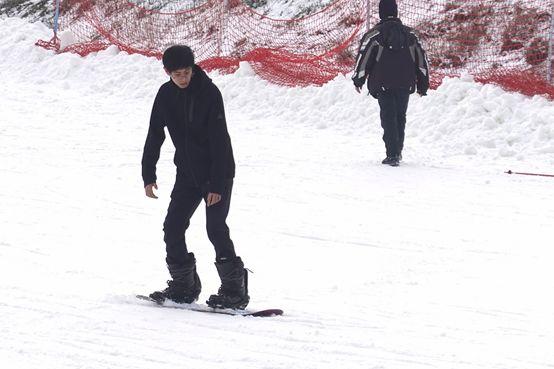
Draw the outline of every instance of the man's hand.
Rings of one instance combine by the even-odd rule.
[[[362,89],[362,87],[359,87],[355,86],[356,91],[359,93],[361,93]]]
[[[158,198],[154,193],[153,189],[155,188],[157,191],[158,187],[156,183],[154,183],[147,185],[145,188],[145,193],[147,197],[156,199]]]
[[[206,201],[207,206],[209,207],[216,204],[221,201],[221,197],[222,198],[220,194],[210,192],[207,196]]]

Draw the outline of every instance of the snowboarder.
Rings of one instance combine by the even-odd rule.
[[[369,92],[379,102],[381,123],[384,133],[383,138],[386,148],[386,157],[381,163],[397,167],[402,159],[407,108],[409,100],[409,95],[417,90],[420,96],[426,95],[429,85],[429,69],[425,52],[420,43],[417,36],[412,29],[404,25],[398,17],[397,5],[395,0],[380,0],[379,9],[380,22],[362,37],[358,52],[355,71],[352,77],[356,90],[359,94],[366,80]]]
[[[193,51],[187,46],[177,45],[169,47],[164,53],[162,60],[164,69],[170,80],[161,86],[154,101],[142,159],[142,174],[146,197],[157,198],[154,192],[157,187],[156,165],[159,158],[161,146],[165,139],[164,126],[167,130],[175,147],[174,162],[177,168],[176,179],[166,217],[163,226],[167,266],[172,279],[167,282],[168,288],[152,293],[149,298],[161,303],[167,299],[180,303],[192,303],[198,299],[202,285],[196,270],[195,255],[186,248],[185,235],[191,217],[203,199],[206,204],[206,226],[209,239],[214,246],[216,254],[215,265],[222,283],[218,293],[209,297],[207,304],[212,307],[244,309],[249,302],[247,272],[241,259],[236,254],[226,221],[230,205],[235,166],[230,137],[227,131],[223,100],[219,89],[199,66],[195,64]]]

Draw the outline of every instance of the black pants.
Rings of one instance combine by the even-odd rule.
[[[384,131],[383,138],[386,148],[386,155],[389,157],[401,154],[403,148],[405,132],[406,118],[406,114],[408,106],[410,92],[408,90],[397,89],[393,90],[381,91],[378,98],[380,109],[381,124]]]
[[[202,200],[206,198],[208,194],[206,189],[198,188],[193,185],[185,178],[178,175],[171,196],[171,200],[168,209],[167,215],[164,222],[164,240],[167,254],[166,261],[168,265],[177,265],[182,264],[188,259],[188,252],[185,237],[185,233],[190,224],[190,219]],[[216,204],[206,208],[206,226],[209,239],[214,246],[216,253],[216,259],[236,257],[233,243],[230,238],[229,229],[226,223],[226,219],[229,211],[230,205],[233,180],[229,179],[226,183],[225,191],[223,191],[221,201]]]

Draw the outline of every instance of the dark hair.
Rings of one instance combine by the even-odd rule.
[[[165,69],[166,69],[170,72],[180,69],[191,67],[195,64],[193,51],[188,46],[182,45],[174,45],[165,50],[163,54],[162,61]]]
[[[385,19],[392,16],[393,17],[398,17],[398,9],[397,4],[395,0],[381,0],[379,4],[379,15],[381,19]]]

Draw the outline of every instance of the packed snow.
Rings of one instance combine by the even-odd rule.
[[[393,369],[545,369],[554,367],[554,267],[554,200],[554,178],[504,174],[506,170],[552,174],[554,170],[554,103],[540,96],[530,98],[473,82],[470,76],[448,80],[424,97],[413,95],[409,106],[404,161],[398,169],[379,164],[385,153],[377,103],[365,94],[356,94],[348,76],[340,76],[323,87],[285,88],[260,80],[245,63],[234,75],[210,74],[223,93],[237,164],[237,173],[229,223],[238,253],[253,272],[250,276],[251,309],[282,308],[286,315],[272,318],[235,317],[159,308],[133,297],[162,288],[168,276],[164,263],[162,226],[175,174],[170,139],[165,142],[158,167],[159,200],[144,197],[140,163],[151,105],[158,86],[167,80],[158,60],[121,52],[115,47],[83,58],[72,54],[56,54],[33,46],[37,39],[49,39],[51,30],[18,18],[0,19],[0,277],[0,363],[3,368],[31,369],[88,368],[170,368],[321,369],[352,368]],[[220,285],[213,262],[214,253],[205,233],[204,211],[199,209],[187,234],[189,246],[196,255],[203,286],[202,302]]]

